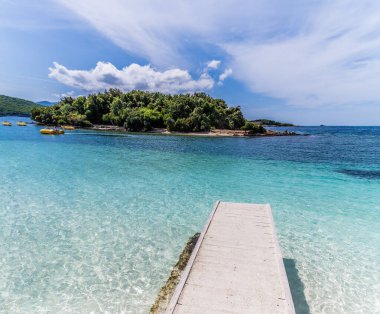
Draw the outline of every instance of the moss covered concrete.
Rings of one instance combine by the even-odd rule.
[[[161,289],[155,301],[150,310],[149,314],[155,314],[164,313],[164,312],[175,289],[180,279],[180,277],[187,264],[189,259],[201,233],[197,233],[189,239],[185,247],[179,257],[179,260],[173,268],[169,277],[165,284]]]

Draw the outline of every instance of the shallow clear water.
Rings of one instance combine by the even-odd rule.
[[[6,127],[0,126],[0,313],[112,312],[141,313],[147,312],[159,289],[167,277],[187,239],[202,228],[215,200],[242,202],[270,203],[274,211],[275,221],[298,313],[380,313],[380,128],[358,127],[331,127],[297,128],[312,136],[260,138],[206,138],[104,133],[76,130],[61,136],[42,136],[35,125]]]

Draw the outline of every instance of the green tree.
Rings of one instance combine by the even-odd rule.
[[[261,125],[253,123],[254,122],[246,121],[244,125],[244,126],[241,127],[241,130],[248,131],[250,135],[251,134],[261,134],[266,132],[265,128]]]
[[[204,93],[171,95],[155,92],[146,92],[135,90],[125,93],[115,89],[111,89],[102,93],[92,94],[86,97],[82,96],[77,98],[65,97],[56,105],[49,107],[42,107],[33,109],[31,115],[34,120],[46,124],[71,124],[81,126],[88,126],[92,124],[106,124],[123,126],[132,131],[141,131],[164,127],[169,130],[186,132],[193,131],[207,131],[212,128],[233,129],[244,128],[253,132],[262,132],[247,123],[239,107],[228,107],[224,100],[213,98]]]

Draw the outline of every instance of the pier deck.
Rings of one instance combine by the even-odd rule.
[[[264,205],[218,202],[215,206],[208,220],[170,301],[166,313],[291,313],[295,313],[294,307],[282,258],[275,231],[271,209],[269,205]]]

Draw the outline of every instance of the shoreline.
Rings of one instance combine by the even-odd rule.
[[[126,130],[124,127],[109,125],[94,125],[91,127],[79,127],[73,126],[77,129],[92,130],[96,131],[119,132],[134,134],[148,134],[165,135],[186,136],[209,137],[262,137],[285,136],[299,136],[302,135],[294,132],[290,132],[286,130],[283,132],[279,132],[271,130],[267,130],[266,133],[262,133],[250,134],[249,131],[238,130],[220,129],[214,129],[207,132],[189,132],[169,131],[164,128],[155,128],[151,130],[147,131],[139,131],[135,132]],[[37,125],[46,125],[42,124],[34,122]]]

